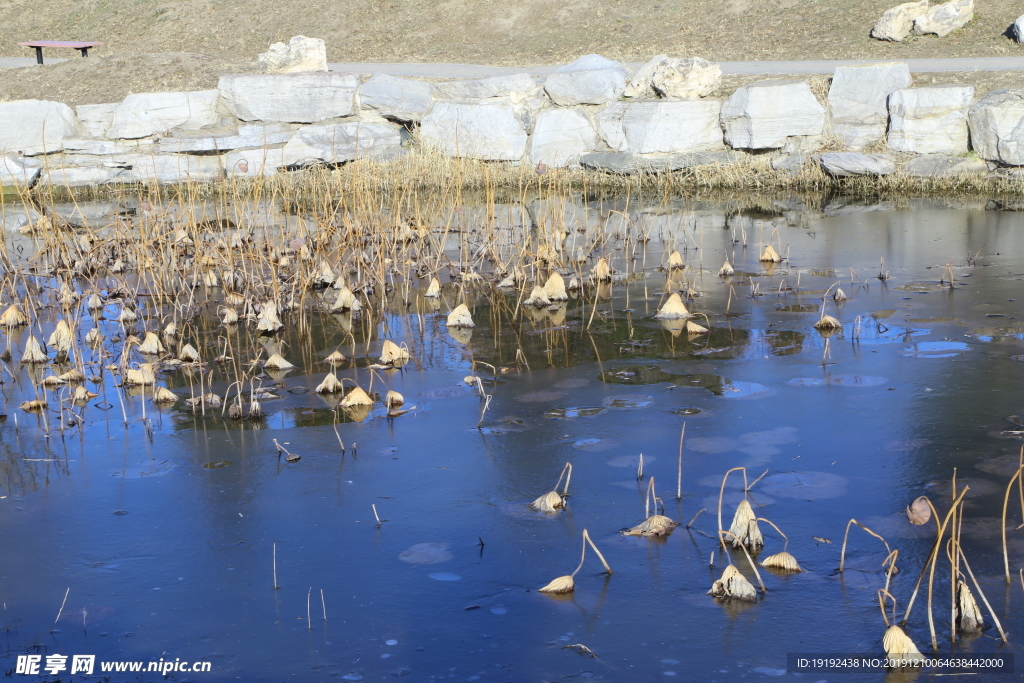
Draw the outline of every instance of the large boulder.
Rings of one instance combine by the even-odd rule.
[[[881,154],[866,154],[853,152],[822,153],[817,159],[825,172],[834,177],[863,176],[878,176],[889,175],[895,171],[895,165],[893,159],[887,155]]]
[[[958,154],[968,152],[968,138],[967,113],[974,96],[974,87],[948,84],[930,87],[899,90],[889,96],[889,116],[888,147],[895,151],[923,154]]]
[[[580,155],[595,150],[597,135],[589,119],[582,113],[574,109],[557,108],[544,111],[538,115],[530,142],[530,160],[535,163],[542,163],[549,167],[558,168],[578,163]]]
[[[214,136],[210,135],[170,137],[162,139],[159,144],[160,151],[164,153],[184,153],[221,152],[243,148],[255,148],[283,144],[292,139],[294,131],[279,123],[253,124],[240,126],[236,134],[232,135]]]
[[[380,156],[401,147],[401,132],[397,125],[387,122],[353,122],[303,127],[298,130],[282,150],[283,166],[304,166],[322,163],[334,164],[364,158]]]
[[[1017,43],[1024,43],[1024,14],[1018,18],[1010,28],[1010,33],[1011,35]]]
[[[627,86],[624,93],[625,97],[638,98],[654,96],[669,99],[690,99],[708,96],[721,86],[722,72],[720,66],[700,58],[672,58],[665,55],[659,55],[643,66],[636,74]]]
[[[257,63],[265,72],[274,74],[313,71],[328,71],[325,41],[300,35],[291,38],[288,44],[281,42],[272,44],[267,52],[260,54],[257,59]]]
[[[971,21],[974,17],[974,0],[951,0],[943,4],[931,7],[926,13],[915,19],[913,31],[915,35],[934,34],[941,37],[947,35],[954,30],[961,28]]]
[[[716,151],[724,148],[720,117],[722,101],[713,99],[700,100],[641,102],[631,103],[622,116],[621,122],[627,150],[639,154]]]
[[[907,2],[887,10],[880,18],[871,30],[870,35],[875,39],[895,42],[900,42],[909,36],[914,26],[914,20],[925,14],[930,6],[928,0],[920,0],[916,2]]]
[[[176,129],[195,130],[218,123],[220,117],[218,110],[219,92],[215,90],[192,92],[145,93],[130,95],[116,107],[106,136],[111,139],[129,139],[142,138]]]
[[[225,171],[228,176],[255,177],[269,177],[277,174],[279,170],[287,165],[283,146],[235,150],[227,152],[224,157],[224,163]]]
[[[526,73],[508,75],[494,76],[476,79],[441,82],[434,84],[436,96],[441,99],[477,101],[493,98],[501,98],[512,103],[517,104],[537,95],[541,88],[530,74]]]
[[[236,117],[244,121],[258,121],[304,123],[317,123],[331,118],[349,116],[354,112],[355,92],[360,83],[358,74],[342,72],[303,72],[290,74],[272,75],[247,74],[222,76],[219,80],[218,87],[221,97],[229,111]]]
[[[942,154],[926,154],[914,157],[908,161],[904,170],[907,175],[914,177],[932,178],[983,174],[989,172],[989,164],[982,159]]]
[[[382,116],[405,122],[420,121],[429,110],[433,102],[432,87],[430,83],[382,74],[375,74],[359,88],[360,107],[373,110]]]
[[[743,160],[746,155],[740,152],[724,150],[710,152],[693,152],[673,154],[639,155],[632,152],[594,152],[582,155],[579,162],[585,167],[614,174],[624,174],[664,173],[702,166],[735,164]]]
[[[623,119],[631,104],[627,102],[612,102],[601,109],[595,116],[597,127],[601,137],[611,150],[622,152],[627,150],[627,143],[623,126]]]
[[[616,100],[623,95],[630,76],[629,71],[621,64],[595,54],[591,54],[580,58],[570,64],[560,67],[545,79],[544,88],[553,102],[558,105],[569,106],[584,104],[601,104]]]
[[[40,171],[39,185],[70,188],[81,187],[87,187],[120,182],[127,183],[132,181],[131,172],[123,168],[102,166],[87,166],[81,167],[45,168]]]
[[[0,155],[0,190],[6,187],[27,188],[33,185],[40,172],[40,167],[26,167],[16,156]]]
[[[825,120],[825,109],[815,98],[806,82],[797,81],[772,80],[749,84],[738,89],[724,104],[721,111],[721,119],[727,144],[737,149],[776,149],[784,147],[789,137],[802,136],[816,136],[822,133]]]
[[[1024,89],[1003,89],[989,93],[971,107],[968,113],[968,122],[972,147],[981,158],[1013,166],[1024,166]]]
[[[120,103],[106,103],[108,104],[85,105],[78,105],[75,109],[78,119],[87,133],[91,136],[100,138],[105,137],[113,121],[114,114]]]
[[[527,133],[512,104],[466,104],[454,102],[438,102],[423,120],[420,131],[421,140],[449,156],[490,160],[516,161],[521,160],[526,151]]]
[[[0,103],[0,154],[15,154],[34,155],[61,151],[63,139],[75,135],[76,129],[76,118],[74,112],[66,105],[58,102],[39,100],[22,100]]]
[[[161,155],[146,155],[133,158],[130,176],[130,182],[166,184],[193,183],[209,182],[223,177],[223,158],[219,155],[190,155],[165,154]]]
[[[828,95],[828,102],[835,134],[845,146],[857,150],[885,135],[888,119],[887,100],[890,94],[898,90],[910,87],[912,80],[906,63],[885,63],[861,66],[837,67]]]

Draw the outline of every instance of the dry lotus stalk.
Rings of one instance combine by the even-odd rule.
[[[237,292],[233,291],[225,295],[224,299],[224,303],[229,306],[237,308],[246,304],[246,298]]]
[[[656,319],[663,320],[687,319],[691,316],[677,291],[668,298],[655,316]]]
[[[570,575],[566,575],[558,577],[543,587],[537,590],[540,592],[554,594],[566,594],[574,591],[574,577]]]
[[[751,550],[763,546],[764,540],[757,523],[756,516],[748,500],[743,499],[737,507],[728,535],[731,539],[734,548],[744,546]]]
[[[331,394],[343,391],[344,387],[341,381],[333,373],[329,373],[320,384],[316,387],[314,391],[319,394]]]
[[[906,512],[907,517],[911,524],[918,525],[926,524],[931,518],[931,506],[926,496],[921,496],[916,499],[907,507]]]
[[[322,286],[329,286],[333,284],[337,277],[327,261],[323,260],[320,263],[320,271],[315,278],[315,284]]]
[[[94,398],[98,397],[98,394],[89,391],[83,386],[80,385],[76,387],[73,396],[73,401],[77,404],[83,404]]]
[[[801,572],[805,571],[799,565],[795,557],[786,551],[781,552],[767,557],[761,562],[761,566],[770,569],[777,569],[792,572]]]
[[[727,258],[724,263],[720,269],[718,274],[722,277],[728,277],[733,275],[735,270]]]
[[[157,355],[165,352],[165,348],[160,341],[157,335],[152,332],[147,332],[143,341],[138,347],[139,352],[145,355]]]
[[[277,353],[273,353],[268,360],[264,362],[264,367],[267,368],[277,370],[284,370],[296,367]]]
[[[60,302],[64,309],[70,309],[79,301],[80,297],[76,291],[68,287],[65,282],[61,287]]]
[[[158,404],[173,403],[177,401],[179,397],[174,393],[165,387],[156,387],[153,394],[152,402]]]
[[[464,303],[459,305],[448,314],[447,323],[447,327],[456,327],[471,328],[475,327],[468,307]]]
[[[354,406],[369,406],[374,403],[371,398],[361,387],[357,386],[343,397],[339,404],[343,408]]]
[[[356,312],[361,310],[361,304],[352,291],[347,287],[343,287],[339,292],[335,300],[330,309],[333,312],[338,312],[349,311]]]
[[[34,364],[47,362],[48,358],[39,341],[35,335],[29,335],[26,341],[24,351],[21,360],[24,363]]]
[[[823,314],[814,326],[816,329],[824,331],[834,331],[842,328],[842,323],[834,317],[826,314]]]
[[[761,262],[779,263],[783,260],[770,243],[765,248],[759,260]]]
[[[216,408],[222,406],[222,400],[220,396],[212,392],[196,397],[190,398],[185,400],[186,403],[194,408]]]
[[[576,569],[569,575],[558,577],[542,588],[538,589],[541,592],[557,594],[565,594],[574,591],[574,577],[580,571],[584,564],[588,545],[597,556],[607,574],[609,575],[614,574],[604,557],[589,536],[587,529],[582,530],[582,542],[581,559]]]
[[[10,328],[21,326],[27,324],[27,319],[20,311],[16,305],[12,304],[0,316],[0,326]]]
[[[737,570],[735,566],[730,564],[724,570],[721,578],[715,581],[707,594],[717,597],[737,599],[752,602],[756,601],[756,588]]]
[[[424,296],[430,298],[436,298],[440,296],[440,283],[436,277],[432,277],[429,284]]]
[[[560,494],[555,491],[550,491],[530,503],[531,507],[540,512],[553,513],[564,507],[564,500]]]
[[[186,343],[180,350],[178,354],[179,359],[185,362],[191,363],[198,362],[200,358],[198,351],[190,343]]]
[[[409,351],[390,340],[385,340],[383,344],[379,362],[384,365],[392,365],[401,366],[410,359]]]
[[[913,661],[923,661],[925,658],[920,652],[909,636],[905,633],[901,627],[896,624],[892,624],[887,629],[883,637],[883,646],[888,657],[892,659],[899,659]]]
[[[957,586],[957,623],[960,630],[966,632],[974,632],[981,631],[984,627],[984,620],[982,612],[969,587],[964,581],[958,579]]]
[[[655,514],[650,516],[643,522],[624,532],[623,535],[663,537],[668,535],[672,530],[678,526],[678,523],[665,515]]]
[[[127,371],[125,375],[124,384],[132,386],[151,386],[155,384],[155,375],[152,364],[144,363],[137,368],[132,368]]]
[[[72,384],[77,384],[85,381],[86,377],[81,371],[76,368],[74,368],[58,376],[63,381]]]
[[[278,317],[277,304],[273,301],[267,301],[264,305],[257,319],[257,330],[261,332],[274,333],[285,327]]]
[[[550,301],[546,295],[543,287],[539,286],[535,286],[532,290],[530,295],[524,302],[525,305],[531,305],[540,307],[550,305]]]
[[[600,258],[591,271],[591,275],[597,282],[607,282],[611,280],[612,272],[613,272],[606,257]]]
[[[560,274],[556,272],[552,272],[545,283],[543,289],[545,296],[551,301],[564,301],[569,299],[567,294],[564,280]]]
[[[88,346],[93,347],[100,345],[103,342],[104,338],[102,334],[98,328],[93,328],[85,335],[85,342]]]
[[[128,325],[133,323],[138,320],[138,315],[133,309],[128,306],[124,306],[116,320],[123,325]]]
[[[341,353],[336,350],[330,354],[326,357],[325,361],[333,365],[337,365],[347,360],[345,356]]]
[[[404,403],[404,397],[398,392],[393,390],[389,390],[386,395],[384,401],[385,406],[390,410],[400,408]]]
[[[229,325],[237,323],[239,320],[238,312],[233,308],[226,306],[221,306],[220,311],[220,317],[222,324]]]
[[[74,343],[74,336],[70,325],[66,320],[62,319],[56,325],[48,341],[48,345],[57,350],[59,358],[67,358],[68,354],[72,348]]]

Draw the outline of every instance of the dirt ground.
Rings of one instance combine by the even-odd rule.
[[[220,74],[255,72],[256,64],[231,62],[219,58],[189,53],[150,54],[89,57],[85,59],[72,59],[55,65],[0,69],[0,100],[41,99],[60,101],[70,106],[119,102],[132,93],[216,89]]]
[[[623,61],[642,62],[659,53],[705,57],[712,60],[890,59],[1024,55],[1024,49],[1003,34],[1024,8],[1011,0],[978,0],[975,21],[946,37],[924,36],[896,44],[873,40],[867,35],[876,18],[898,0],[662,0],[640,3],[621,0],[569,0],[557,6],[546,0],[450,0],[433,3],[416,0],[49,0],[43,3],[24,0],[0,0],[0,56],[33,56],[32,50],[16,46],[17,40],[52,39],[104,40],[84,61],[71,51],[50,50],[48,56],[69,56],[65,63],[42,67],[0,69],[0,100],[39,98],[78,104],[118,101],[135,92],[213,89],[220,74],[256,71],[255,58],[272,42],[302,34],[324,38],[331,62],[445,62],[521,66],[562,63],[593,51]],[[973,84],[979,92],[1024,85],[1024,72],[975,72],[965,74],[915,74],[916,85],[953,82]],[[742,84],[766,77],[727,76],[720,97]]]
[[[97,40],[106,42],[94,55],[172,52],[198,53],[232,61],[251,62],[272,43],[301,34],[325,39],[331,62],[450,62],[501,65],[561,64],[593,51],[621,61],[646,61],[657,53],[704,57],[714,61],[955,57],[1024,55],[1024,49],[1003,34],[1024,9],[1017,0],[978,0],[975,21],[946,37],[925,36],[894,44],[872,40],[867,33],[879,16],[900,0],[566,0],[556,3],[546,0],[95,0],[0,0],[0,56],[32,56],[31,49],[16,46],[18,40]]]

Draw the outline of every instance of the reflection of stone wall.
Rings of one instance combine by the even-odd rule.
[[[636,86],[636,79],[656,79],[661,70],[672,69],[675,79],[687,66],[656,60],[633,79],[622,65],[591,54],[543,79],[524,74],[457,81],[428,82],[378,74],[366,79],[351,73],[320,72],[223,76],[216,91],[134,94],[119,103],[79,106],[75,111],[61,103],[35,100],[0,103],[0,185],[54,184],[72,187],[112,183],[210,181],[229,176],[265,176],[317,164],[339,164],[365,157],[394,159],[408,152],[410,133],[422,144],[448,156],[527,163],[543,167],[583,166],[614,173],[674,170],[701,165],[741,163],[753,153],[770,154],[777,172],[798,172],[813,162],[835,177],[900,172],[922,176],[991,172],[995,166],[1024,166],[1024,89],[997,91],[975,101],[973,89],[964,85],[912,88],[909,70],[903,63],[837,68],[824,106],[804,81],[768,80],[743,86],[726,99],[698,96],[711,88],[681,90],[687,97],[658,98],[676,91]]]

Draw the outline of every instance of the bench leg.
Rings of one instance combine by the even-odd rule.
[[[37,64],[41,65],[45,62],[43,62],[42,49],[41,47],[35,47],[37,62]]]
[[[87,57],[87,53],[89,48],[78,48],[81,53],[83,58]]]

